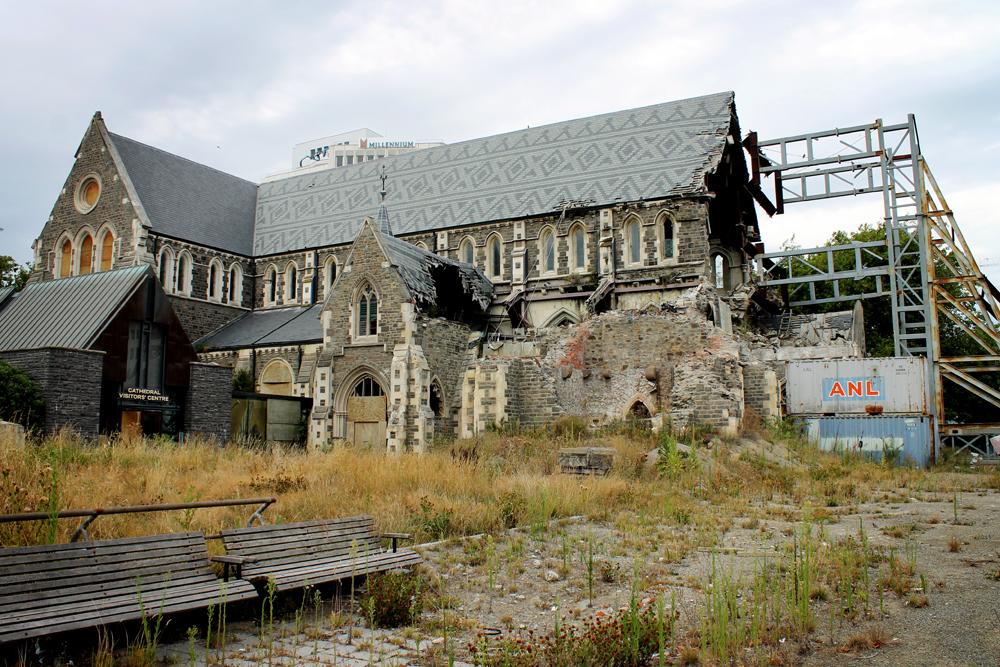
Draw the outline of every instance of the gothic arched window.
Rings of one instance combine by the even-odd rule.
[[[356,329],[358,338],[377,335],[378,321],[378,296],[371,284],[366,284],[359,293],[357,304],[357,324]]]

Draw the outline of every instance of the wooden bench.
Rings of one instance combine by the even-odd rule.
[[[380,535],[375,531],[373,517],[367,515],[336,519],[238,529],[222,530],[221,536],[227,552],[226,556],[216,558],[218,562],[239,567],[238,575],[262,587],[272,577],[278,592],[327,583],[371,573],[391,570],[423,562],[414,550],[396,550],[396,539],[411,539],[407,534],[393,533]],[[392,551],[382,548],[381,538],[393,539]]]
[[[200,531],[155,536],[0,549],[0,644],[67,631],[138,619],[175,612],[204,608],[210,605],[257,597],[257,592],[249,582],[239,581],[224,583],[216,576],[210,561],[204,534]]]

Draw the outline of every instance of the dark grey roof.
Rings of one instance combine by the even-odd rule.
[[[132,267],[28,284],[0,314],[0,350],[10,350],[43,347],[61,347],[88,349],[124,303],[142,283],[146,276],[156,276],[148,265]]]
[[[705,192],[704,175],[714,170],[721,158],[734,109],[734,94],[728,92],[553,124],[465,142],[415,151],[399,156],[318,171],[260,184],[253,252],[262,255],[350,242],[356,237],[362,218],[378,203],[379,173],[384,163],[390,176],[395,235],[441,228],[542,214],[559,208],[566,202],[584,202],[599,205]]]
[[[6,303],[15,292],[14,286],[6,286],[4,287],[0,287],[0,312],[5,308]]]
[[[251,256],[257,193],[256,184],[109,132],[154,231],[175,238],[245,256]]]
[[[274,346],[323,341],[323,330],[319,316],[322,309],[322,303],[311,306],[305,306],[253,311],[201,338],[195,345],[204,345],[211,349],[231,349],[270,345]]]
[[[423,310],[432,305],[440,305],[439,298],[443,296],[439,287],[439,280],[453,280],[457,277],[461,284],[462,293],[485,311],[492,301],[494,291],[492,282],[475,266],[440,256],[398,238],[383,235],[382,239],[389,256],[388,260],[396,266],[416,305]],[[435,276],[436,271],[443,268],[439,276]]]

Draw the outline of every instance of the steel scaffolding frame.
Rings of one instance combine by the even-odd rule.
[[[933,415],[939,424],[944,417],[943,380],[947,379],[1000,408],[1000,393],[971,374],[1000,371],[999,291],[990,284],[980,268],[921,153],[915,119],[912,113],[904,124],[884,125],[880,118],[874,123],[749,143],[748,147],[757,174],[774,178],[776,212],[782,213],[786,204],[881,192],[884,206],[885,240],[756,254],[756,281],[763,286],[778,286],[787,291],[787,306],[792,307],[887,296],[891,299],[894,344],[896,356],[928,356],[932,362]],[[956,357],[942,357],[939,317],[944,315],[981,347],[979,354]],[[874,288],[858,294],[841,295],[840,282],[874,278]],[[944,438],[982,432],[984,425],[946,425]],[[834,144],[834,154],[816,156],[818,144]],[[830,285],[833,296],[817,297],[817,285]],[[834,259],[847,255],[850,268],[837,270]],[[939,453],[940,435],[935,430],[935,455]]]

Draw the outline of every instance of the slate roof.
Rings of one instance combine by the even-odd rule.
[[[201,245],[246,256],[252,254],[257,191],[256,184],[177,156],[119,135],[109,133],[155,232]]]
[[[147,276],[156,277],[151,267],[144,265],[28,284],[0,314],[0,350],[12,350],[42,347],[60,347],[88,349],[129,297],[140,287]]]
[[[720,161],[734,111],[734,93],[728,92],[590,117],[422,150],[348,166],[309,173],[260,184],[253,251],[257,256],[350,242],[355,238],[365,214],[378,203],[379,173],[384,163],[390,178],[395,235],[542,214],[558,209],[565,202],[588,202],[595,206],[705,192],[704,174],[712,172]]]
[[[319,317],[322,310],[322,303],[311,306],[306,306],[261,310],[250,312],[199,339],[195,345],[205,345],[211,349],[234,349],[270,345],[274,346],[312,342],[321,342],[323,338],[323,329]]]
[[[462,284],[462,292],[475,302],[485,311],[492,301],[494,291],[492,282],[475,266],[437,255],[400,239],[383,235],[382,239],[389,256],[389,261],[396,265],[399,273],[417,306],[425,311],[429,305],[438,305],[438,287],[432,272],[439,267],[451,267],[457,272]]]

